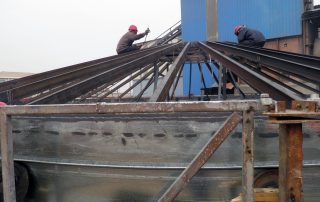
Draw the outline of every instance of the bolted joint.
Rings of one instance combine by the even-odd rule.
[[[269,97],[269,94],[263,93],[265,94],[261,94],[260,97],[260,101],[263,106],[269,106],[273,105],[273,101],[272,98]]]
[[[311,94],[309,98],[306,100],[311,101],[317,102],[317,107],[320,108],[320,99],[319,94]]]

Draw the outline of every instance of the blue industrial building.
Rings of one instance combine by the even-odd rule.
[[[284,0],[280,1],[276,0],[236,0],[181,0],[182,32],[182,39],[185,41],[211,41],[211,40],[236,42],[236,38],[233,32],[235,26],[241,24],[260,30],[264,33],[267,39],[286,37],[291,36],[302,35],[301,16],[304,10],[303,0]],[[204,87],[201,81],[200,72],[197,64],[193,64],[191,74],[191,85],[190,85],[190,65],[185,65],[183,74],[184,82],[184,95],[192,94],[197,95],[201,93],[200,89]],[[210,86],[215,85],[211,75],[203,65],[203,69],[206,86]],[[191,91],[188,87],[191,86]]]

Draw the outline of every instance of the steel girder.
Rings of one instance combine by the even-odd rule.
[[[92,61],[71,66],[38,74],[23,78],[7,82],[0,84],[0,95],[1,99],[7,101],[7,103],[11,99],[12,103],[17,103],[21,98],[31,96],[35,94],[40,93],[49,89],[53,89],[59,86],[63,86],[67,83],[79,80],[83,80],[87,78],[111,69],[116,66],[127,63],[135,59],[143,56],[153,52],[162,48],[168,47],[171,45],[165,45],[140,51],[132,53],[114,56]],[[8,98],[6,97],[11,96]]]
[[[183,49],[173,63],[171,68],[164,78],[162,82],[151,97],[150,100],[150,102],[158,102],[165,101],[167,96],[169,95],[169,91],[172,84],[176,76],[183,64],[186,58],[185,57],[189,48],[191,43],[187,43]]]
[[[140,57],[135,56],[135,59],[128,61],[101,73],[99,73],[75,84],[59,91],[49,95],[44,98],[35,101],[30,104],[42,104],[65,103],[74,99],[105,83],[109,83],[109,85],[124,78],[132,73],[136,72],[140,68],[167,54],[173,51],[178,48],[182,44],[177,44],[171,45],[164,47],[158,48],[147,54],[143,54],[139,55]]]
[[[302,100],[303,98],[298,95],[290,90],[285,88],[282,86],[272,81],[253,71],[247,67],[241,64],[235,60],[225,55],[211,47],[201,42],[198,42],[199,47],[204,50],[208,54],[209,54],[216,60],[223,64],[227,68],[229,69],[238,76],[246,82],[253,88],[263,93],[269,93],[271,97],[277,100],[283,100],[287,101],[294,100]]]
[[[320,67],[319,58],[312,59],[311,57],[303,57],[305,56],[298,57],[297,54],[283,54],[279,50],[276,54],[274,51],[270,51],[263,49],[254,49],[242,48],[242,46],[234,46],[220,43],[208,42],[207,44],[211,47],[217,50],[222,51],[229,54],[233,54],[237,56],[240,56],[245,58],[259,63],[263,65],[270,66],[279,70],[283,70],[292,73],[296,76],[300,76],[309,80],[315,83],[319,83]]]

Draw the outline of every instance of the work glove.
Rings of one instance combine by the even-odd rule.
[[[151,31],[150,30],[148,27],[145,31],[145,35],[149,35],[147,34]]]

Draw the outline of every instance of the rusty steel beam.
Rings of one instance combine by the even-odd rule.
[[[3,194],[4,198],[4,202],[14,202],[16,201],[15,180],[14,168],[13,153],[13,139],[11,121],[11,117],[6,115],[7,114],[3,113],[2,109],[0,109],[0,127],[1,135],[0,133],[1,141],[1,152],[2,178]]]
[[[26,85],[46,79],[49,79],[55,76],[82,69],[84,67],[98,64],[103,63],[108,61],[112,61],[116,59],[121,60],[128,58],[135,58],[142,53],[146,53],[154,50],[158,48],[160,46],[156,47],[140,50],[142,51],[131,52],[119,55],[116,55],[103,58],[90,61],[81,63],[52,70],[41,73],[36,74],[25,77],[4,82],[0,84],[0,92],[11,90],[11,89],[19,87]],[[164,47],[166,46],[161,46]]]
[[[16,103],[19,99],[39,93],[48,89],[56,87],[80,78],[82,80],[90,76],[92,76],[108,70],[115,66],[129,62],[148,53],[150,53],[159,49],[164,46],[148,49],[145,51],[139,51],[135,53],[126,55],[112,56],[102,60],[96,60],[92,62],[83,63],[76,65],[47,72],[36,75],[32,75],[34,78],[29,79],[21,78],[22,82],[19,82],[20,78],[16,80],[13,88],[12,84],[8,85],[2,84],[2,92],[0,93],[1,97],[5,98],[5,93],[9,91],[11,98],[12,96],[13,103]]]
[[[236,111],[241,112],[250,109],[257,110],[261,110],[264,108],[258,100],[241,100],[237,101],[224,101],[192,102],[178,102],[156,103],[158,102],[150,103],[109,103],[87,104],[70,104],[62,105],[64,104],[54,105],[33,105],[11,106],[3,107],[4,112],[9,115],[21,115],[50,114],[71,114],[75,113],[80,114],[91,114],[118,113],[159,113],[166,112],[164,113],[187,112],[220,112],[227,111],[231,112]]]
[[[279,149],[280,153],[279,170],[279,201],[288,201],[303,202],[302,174],[303,159],[302,146],[303,141],[302,124],[280,124],[279,131]]]
[[[266,72],[270,73],[278,77],[282,77],[281,78],[293,83],[296,84],[301,87],[309,90],[316,93],[320,94],[320,90],[318,90],[305,84],[302,82],[296,80],[292,78],[281,73],[264,66],[262,66],[261,69],[262,70]]]
[[[190,42],[185,45],[185,46],[173,63],[171,68],[167,73],[163,80],[154,93],[151,97],[150,100],[150,102],[156,102],[165,101],[175,77],[179,70],[182,66],[185,60],[185,57],[190,46]]]
[[[243,155],[242,176],[242,201],[251,202],[253,202],[253,184],[254,178],[253,180],[254,172],[254,153],[253,155],[254,147],[254,111],[252,110],[248,110],[243,112],[242,141]]]
[[[320,58],[315,56],[295,53],[282,51],[270,49],[262,48],[257,48],[239,45],[234,43],[232,43],[216,42],[217,44],[233,46],[234,47],[239,47],[246,50],[251,51],[258,53],[263,54],[274,57],[279,57],[283,59],[292,61],[298,63],[305,64],[310,66],[319,67],[320,62]]]
[[[233,72],[252,87],[260,92],[265,93],[269,93],[271,97],[277,100],[291,101],[292,100],[302,100],[303,98],[288,89],[285,88],[255,72],[231,58],[223,54],[209,46],[199,41],[199,46],[208,54],[210,54],[213,58],[221,63]]]
[[[180,67],[180,69],[175,82],[173,86],[172,91],[170,98],[172,101],[173,98],[178,84],[183,70],[184,64],[181,69]]]
[[[145,79],[150,76],[153,72],[153,70],[151,70],[148,72],[136,82],[124,92],[120,95],[119,94],[119,98],[121,98],[129,92],[138,85]],[[170,63],[166,63],[160,71],[159,73],[162,74],[160,73],[164,72],[169,64]]]
[[[311,80],[315,83],[319,83],[320,67],[320,63],[317,63],[313,66],[306,64],[302,62],[298,63],[292,59],[282,58],[279,52],[278,57],[274,56],[270,56],[266,53],[261,53],[256,51],[248,50],[239,46],[235,47],[230,45],[212,42],[207,42],[208,45],[214,49],[246,58],[264,65],[273,67],[279,70],[284,70],[297,75],[300,75]]]
[[[61,103],[65,103],[74,99],[105,83],[109,83],[111,84],[116,81],[120,79],[120,80],[134,72],[140,67],[150,63],[155,59],[153,58],[158,58],[166,54],[171,52],[180,46],[182,44],[174,44],[157,50],[150,53],[151,54],[144,55],[131,61],[112,68],[111,69],[90,77],[83,80],[73,85],[56,92],[49,95],[44,98],[37,100],[29,104],[48,104]]]
[[[150,78],[148,82],[138,95],[135,97],[135,101],[138,102],[139,102],[145,91],[150,87],[152,83],[156,81],[155,79],[155,75],[154,72],[151,78]]]
[[[223,142],[237,125],[241,120],[241,116],[235,112],[228,117],[228,118],[221,126],[213,135],[205,146],[201,150],[197,155],[185,169],[173,183],[160,198],[157,202],[172,202],[181,191],[188,183],[191,179],[207,161]]]
[[[302,202],[304,201],[303,194],[302,172],[303,162],[303,151],[302,147],[303,141],[302,123],[320,123],[320,114],[318,111],[318,103],[314,101],[292,101],[291,105],[291,109],[287,110],[285,102],[277,102],[274,112],[263,113],[269,117],[269,122],[272,123],[279,124],[279,149],[280,153],[279,168],[279,201],[289,201]]]
[[[153,66],[149,64],[150,65],[148,65],[141,70],[140,70],[133,75],[129,78],[123,81],[118,85],[117,85],[112,89],[101,97],[99,100],[100,101],[117,90],[122,87],[126,84],[130,82],[134,79],[148,70]]]
[[[247,68],[248,67],[253,71],[270,80],[291,91],[303,98],[305,98],[305,94],[303,94],[303,93],[299,91],[287,84],[283,82],[283,81],[271,76],[268,74],[260,70],[259,67],[255,67],[251,66],[254,64],[247,64]]]
[[[246,97],[244,93],[240,88],[237,82],[234,77],[233,73],[230,71],[226,71],[229,72],[231,79],[231,81],[232,83],[239,92],[244,99]]]

